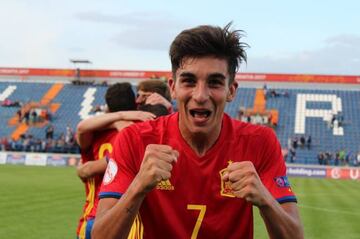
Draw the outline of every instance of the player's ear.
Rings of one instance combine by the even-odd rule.
[[[234,81],[229,85],[229,89],[226,100],[228,102],[230,102],[235,98],[237,89],[238,88],[238,84],[236,80],[234,78]]]
[[[172,99],[176,99],[175,83],[175,79],[171,78],[168,79],[168,83],[170,91],[170,92]]]

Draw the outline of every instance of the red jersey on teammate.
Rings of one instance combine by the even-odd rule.
[[[99,200],[98,196],[100,189],[101,183],[103,178],[103,174],[99,174],[87,179],[85,183],[86,201],[83,210],[83,214],[79,222],[77,231],[77,235],[81,238],[85,238],[85,234],[88,221],[94,218],[96,214],[96,210]],[[90,149],[85,152],[81,152],[82,160],[82,164],[92,160],[99,160],[105,157],[109,158],[113,150],[113,143],[116,135],[118,131],[114,129],[109,130],[99,131],[94,134],[94,140],[93,145]]]

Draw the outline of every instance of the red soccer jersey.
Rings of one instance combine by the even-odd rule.
[[[78,238],[85,238],[85,236],[81,237],[81,235],[85,235],[85,231],[86,225],[87,220],[94,218],[96,214],[96,210],[99,200],[98,196],[100,189],[101,183],[103,178],[103,174],[100,174],[88,179],[85,183],[85,187],[86,199],[85,204],[83,208],[83,214],[80,219],[77,231]],[[94,140],[93,144],[91,148],[85,152],[81,152],[82,162],[85,163],[92,160],[98,160],[103,158],[106,156],[109,158],[113,150],[113,143],[116,137],[118,130],[113,130],[98,131],[93,135]]]
[[[144,238],[253,238],[253,226],[252,205],[244,200],[234,197],[228,184],[222,181],[221,176],[230,162],[251,161],[254,165],[263,183],[270,192],[279,203],[288,202],[296,202],[296,198],[290,188],[286,175],[286,168],[281,153],[281,148],[275,135],[271,129],[265,127],[252,125],[231,119],[228,115],[224,115],[221,132],[219,138],[213,147],[203,157],[198,157],[181,136],[178,126],[178,112],[169,116],[131,126],[119,133],[114,144],[114,159],[110,159],[101,190],[99,198],[110,197],[118,198],[123,194],[139,170],[143,157],[145,149],[148,144],[164,144],[169,145],[180,152],[178,160],[173,166],[170,179],[159,183],[156,188],[147,195],[140,209],[140,216],[144,229]]]

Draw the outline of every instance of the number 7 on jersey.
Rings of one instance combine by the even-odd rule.
[[[199,215],[195,224],[195,226],[192,233],[191,238],[192,239],[196,239],[201,225],[204,217],[205,215],[206,209],[206,205],[200,205],[192,204],[188,204],[187,207],[188,210],[200,210]]]

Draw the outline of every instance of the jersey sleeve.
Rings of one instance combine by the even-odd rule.
[[[258,171],[260,177],[262,181],[265,186],[273,196],[279,203],[292,202],[297,202],[295,195],[292,190],[288,179],[286,173],[286,167],[281,151],[281,147],[279,142],[277,138],[272,129],[268,128],[264,128],[264,132],[262,136],[262,149],[259,153],[259,161],[261,162],[260,167]]]
[[[114,142],[114,147],[109,159],[107,168],[104,176],[99,195],[99,198],[120,198],[127,189],[130,184],[134,178],[137,172],[135,160],[137,158],[139,147],[135,147],[137,146],[140,139],[139,135],[133,130],[126,128],[118,133]]]
[[[81,164],[83,164],[89,161],[93,161],[94,159],[93,154],[92,156],[92,151],[88,149],[89,150],[81,149],[80,148],[81,160]]]

